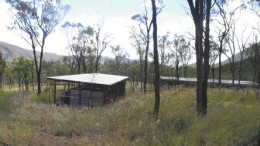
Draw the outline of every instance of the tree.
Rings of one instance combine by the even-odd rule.
[[[145,94],[147,91],[146,87],[147,83],[147,75],[148,71],[147,73],[148,67],[148,55],[150,43],[150,33],[152,25],[152,20],[149,21],[148,16],[148,11],[146,5],[145,8],[145,13],[142,15],[138,14],[133,16],[132,19],[138,21],[139,23],[139,28],[141,32],[141,33],[145,39],[144,39],[146,43],[145,51],[144,68],[144,83],[143,88],[144,86],[144,90]],[[142,30],[141,25],[142,23],[145,27],[145,31]]]
[[[141,91],[143,88],[143,67],[144,55],[146,51],[144,47],[145,43],[145,36],[144,38],[142,34],[142,30],[139,25],[139,30],[140,31],[136,31],[137,29],[134,27],[131,28],[131,33],[130,31],[131,37],[130,35],[131,45],[136,49],[137,55],[138,53],[139,63],[140,75],[141,87]]]
[[[0,51],[0,89],[4,88],[3,87],[3,77],[4,71],[6,67],[6,57],[4,57],[4,53],[3,55],[2,51]]]
[[[13,66],[10,65],[5,68],[5,73],[4,71],[6,78],[7,76],[7,81],[9,89],[11,89],[11,88],[14,84],[15,78],[14,77]]]
[[[188,3],[190,8],[191,15],[193,19],[195,27],[195,44],[196,52],[197,72],[197,111],[199,116],[206,115],[207,111],[207,84],[208,80],[209,64],[209,52],[210,48],[209,37],[210,30],[209,26],[210,22],[210,16],[211,12],[212,4],[211,0],[195,0],[193,3],[193,0],[187,0]],[[203,21],[205,17],[206,21],[205,26],[205,33],[203,36],[204,28]],[[204,45],[203,42],[203,37],[204,39]]]
[[[254,42],[250,44],[250,47],[246,49],[246,55],[247,55],[254,70],[254,82],[258,82],[256,83],[260,84],[260,62],[259,64],[260,60],[260,44],[257,36],[256,34]]]
[[[180,73],[179,69],[180,63],[180,51],[182,47],[184,42],[182,37],[180,37],[176,35],[175,36],[175,37],[173,41],[174,50],[172,50],[173,54],[173,56],[175,59],[175,75],[177,79],[177,84],[179,84],[179,79]]]
[[[217,44],[215,44],[217,43],[211,40],[210,43],[211,47],[209,56],[209,63],[212,74],[213,84],[215,81],[215,62],[219,55],[218,56],[219,52],[219,49]]]
[[[134,92],[137,86],[136,85],[138,81],[137,82],[137,77],[139,73],[140,75],[139,65],[137,61],[132,62],[131,64],[127,69],[127,75],[133,80],[131,81],[130,79],[130,90],[131,88],[133,92]]]
[[[69,56],[71,55],[67,56],[63,56],[62,60],[66,66],[69,66],[70,72],[70,74],[74,74],[75,64],[75,59],[73,59],[73,56]]]
[[[260,9],[259,11],[260,4],[260,0],[250,0],[249,3],[251,5],[250,9],[259,17],[260,17]]]
[[[156,6],[156,1],[158,5],[162,3],[162,0],[154,1],[156,0],[151,0],[152,6],[152,14],[153,32],[153,42],[154,52],[153,50],[154,56],[154,71],[155,75],[154,79],[155,95],[155,101],[153,114],[157,117],[159,112],[160,98],[160,73],[158,51],[157,33],[157,28],[158,30],[157,23],[157,17],[158,11],[157,13],[158,8]]]
[[[239,50],[240,57],[238,74],[238,78],[239,84],[240,84],[243,74],[245,70],[244,69],[243,62],[244,64],[245,51],[248,46],[248,41],[251,35],[251,34],[246,37],[245,36],[245,32],[247,29],[245,28],[242,32],[241,38],[240,36],[239,38],[237,34],[236,36],[236,40]]]
[[[232,85],[234,85],[235,77],[235,56],[236,52],[235,41],[235,25],[233,25],[233,27],[231,29],[230,34],[229,32],[227,39],[226,37],[226,41],[228,45],[228,50],[224,52],[224,53],[228,59],[230,63],[230,70],[232,77]],[[228,51],[231,55],[230,57],[227,53]]]
[[[13,26],[10,28],[15,28],[20,30],[28,36],[22,35],[23,39],[29,44],[31,45],[33,51],[35,68],[36,70],[37,80],[38,94],[42,93],[41,92],[41,76],[43,56],[44,47],[46,42],[46,39],[49,35],[54,29],[61,21],[68,11],[70,6],[66,5],[63,5],[60,0],[29,0],[25,1],[19,0],[5,0],[11,7],[13,11],[12,13],[14,21]],[[39,58],[36,54],[37,47],[40,47],[40,54]]]
[[[170,53],[171,43],[169,39],[169,33],[167,32],[166,34],[160,37],[159,36],[158,45],[159,50],[160,54],[159,52],[160,64],[161,74],[165,74],[164,71],[165,73],[164,68],[167,64],[168,65],[170,58]]]
[[[110,41],[109,42],[110,37],[111,36],[105,33],[102,33],[102,25],[100,24],[98,24],[96,28],[94,28],[93,36],[94,38],[92,42],[90,43],[92,43],[95,56],[96,59],[95,64],[95,70],[96,74],[98,72],[99,62],[101,58],[103,53],[107,47]]]
[[[87,71],[87,60],[89,60],[90,64],[89,70],[93,71],[92,70],[93,56],[93,48],[92,44],[93,40],[93,35],[94,31],[92,27],[90,26],[85,27],[80,23],[79,22],[77,23],[65,22],[62,26],[66,33],[67,38],[68,42],[68,47],[69,47],[72,54],[73,60],[70,61],[71,65],[72,65],[71,68],[73,67],[74,60],[76,61],[77,67],[77,73],[80,74],[81,72],[81,67],[82,65],[83,72],[86,73]]]
[[[33,72],[32,74],[33,66],[33,62],[31,60],[27,59],[25,59],[24,57],[20,57],[16,59],[14,59],[13,64],[14,66],[13,70],[18,76],[19,86],[19,90],[21,87],[23,91],[24,89],[23,87],[25,86],[26,91],[30,90],[29,89],[29,84],[33,77]]]
[[[147,91],[146,87],[147,83],[148,69],[148,56],[150,45],[150,39],[151,37],[150,32],[152,27],[153,19],[149,20],[147,7],[145,5],[145,10],[143,14],[139,14],[132,16],[132,20],[137,20],[135,21],[139,22],[139,27],[142,37],[144,37],[144,40],[146,44],[145,50],[144,65],[144,90],[145,94]],[[157,15],[161,12],[164,7],[165,6],[160,6],[162,7],[157,8]],[[144,25],[144,29],[143,27]]]
[[[229,38],[231,32],[229,31],[232,31],[232,27],[234,26],[236,22],[234,19],[235,15],[237,11],[238,10],[243,7],[243,4],[235,7],[236,8],[231,9],[228,4],[229,4],[230,1],[228,0],[217,0],[215,1],[216,7],[214,10],[215,17],[215,22],[217,22],[217,24],[216,28],[218,37],[219,53],[218,60],[219,58],[219,66],[218,75],[219,75],[218,79],[220,84],[221,84],[222,72],[222,56],[223,54],[226,55],[226,51],[228,50],[225,49],[228,42],[227,41]]]
[[[118,46],[111,46],[112,52],[114,54],[115,58],[115,66],[116,74],[121,75],[119,74],[123,74],[123,68],[120,66],[123,66],[127,55],[124,51],[123,53],[123,49],[124,48],[120,47],[120,45],[116,45]]]
[[[175,35],[174,45],[176,50],[176,55],[179,60],[178,62],[182,64],[184,71],[184,77],[188,76],[187,75],[188,64],[192,57],[193,53],[193,51],[190,46],[190,42],[186,41],[187,40],[183,37],[185,36],[179,36]],[[178,76],[179,78],[179,75]]]

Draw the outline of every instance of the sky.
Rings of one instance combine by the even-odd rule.
[[[46,41],[45,52],[50,52],[55,53],[61,55],[68,55],[69,51],[67,48],[68,44],[66,39],[65,34],[60,25],[61,25],[66,21],[73,22],[80,22],[85,25],[97,24],[101,19],[104,23],[103,27],[104,31],[112,36],[112,40],[110,45],[120,45],[130,56],[130,58],[137,58],[136,52],[134,48],[130,46],[129,37],[129,27],[135,23],[131,18],[135,14],[143,13],[145,3],[149,8],[150,4],[150,0],[144,1],[146,0],[63,0],[63,3],[70,5],[71,9],[61,24],[55,28],[54,32],[48,37]],[[193,21],[187,13],[188,9],[187,0],[164,0],[164,7],[163,11],[159,14],[158,19],[158,34],[161,35],[165,34],[167,32],[174,34],[186,34],[193,31]],[[5,4],[4,0],[0,0],[0,19],[1,17],[0,26],[0,40],[5,42],[17,45],[24,48],[30,49],[30,45],[27,44],[22,38],[20,32],[16,31],[10,31],[6,28],[8,27],[12,21],[10,13],[7,4]],[[246,12],[240,17],[249,22],[256,22],[256,18],[250,16]],[[104,51],[104,56],[112,56],[110,47],[109,46],[105,52]],[[242,28],[243,23],[241,23]]]
[[[144,4],[150,6],[150,1],[138,0],[63,0],[63,3],[70,5],[71,8],[69,12],[61,23],[62,24],[67,21],[72,22],[80,22],[86,25],[94,24],[99,22],[101,19],[104,23],[103,27],[105,32],[111,35],[112,38],[111,45],[119,45],[125,49],[131,58],[136,58],[136,52],[131,46],[129,42],[129,27],[135,22],[131,18],[134,14],[144,13]],[[158,28],[159,34],[163,34],[169,31],[178,33],[182,31],[185,27],[186,21],[190,23],[192,22],[188,15],[186,13],[183,7],[187,3],[183,3],[183,0],[164,0],[165,7],[158,17]],[[27,49],[30,49],[30,45],[27,44],[22,38],[20,32],[16,31],[11,31],[7,29],[12,21],[10,12],[7,4],[5,4],[4,0],[0,0],[0,18],[2,19],[0,23],[0,40],[9,43],[14,44]],[[66,48],[68,44],[67,43],[64,31],[62,29],[59,24],[55,29],[53,33],[48,37],[46,43],[45,52],[50,52],[62,55],[67,55],[68,51]],[[111,50],[109,46],[104,54],[111,57]]]

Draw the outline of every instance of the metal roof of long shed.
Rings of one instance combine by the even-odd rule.
[[[189,78],[179,77],[179,81],[188,82],[197,82],[197,78]],[[169,76],[161,76],[160,78],[163,80],[177,80],[177,77]],[[240,85],[254,85],[254,83],[250,81],[240,81]],[[221,83],[224,84],[232,84],[232,80],[221,80]],[[214,83],[213,80],[214,79],[208,79],[208,83]],[[236,79],[234,82],[235,85],[238,85],[239,83],[238,79],[237,81]],[[218,83],[217,79],[215,82],[216,83]]]
[[[70,75],[58,76],[48,77],[46,78],[52,80],[57,81],[72,82],[83,83],[94,84],[105,85],[109,85],[109,86],[117,83],[128,79],[130,77],[124,76],[113,75],[105,74],[96,73],[92,73],[90,74],[82,74]]]

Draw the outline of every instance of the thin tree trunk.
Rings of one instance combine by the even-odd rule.
[[[260,71],[258,71],[257,79],[257,83],[260,84]]]
[[[33,52],[34,58],[35,68],[36,72],[37,84],[37,94],[39,95],[41,92],[41,81],[39,69],[38,64],[36,53],[36,50],[32,36],[29,38],[31,39]]]
[[[221,80],[222,76],[221,78],[222,72],[222,62],[221,58],[222,52],[222,46],[220,47],[219,58],[219,74],[218,81],[219,79],[219,84],[221,84]]]
[[[215,69],[216,68],[212,67],[212,75],[213,83],[215,83]]]
[[[143,62],[141,58],[140,59],[140,76],[141,88],[141,92],[143,89],[143,67],[142,62]],[[141,57],[141,56],[140,55],[140,57]]]
[[[235,77],[235,68],[234,55],[232,55],[232,61],[231,66],[232,80],[232,85],[234,85]]]
[[[144,88],[144,93],[148,92],[147,91],[146,84],[147,86],[147,76],[148,62],[148,57],[149,43],[149,38],[147,38],[148,40],[147,39],[147,44],[145,54],[145,59],[144,74],[144,86],[143,84]]]
[[[151,0],[152,4],[153,16],[152,14],[153,26],[153,34],[154,50],[154,62],[155,82],[154,84],[155,88],[155,101],[153,114],[157,117],[159,112],[160,98],[160,73],[159,64],[158,53],[157,36],[157,21],[156,14],[157,16],[155,0]]]
[[[99,72],[98,71],[99,61],[100,57],[97,57],[96,62],[95,69],[95,73]]]
[[[239,75],[238,80],[238,84],[240,85],[241,80],[242,76],[242,69],[243,57],[241,55],[241,58],[239,66],[239,72],[238,77]]]
[[[85,73],[87,73],[86,61],[84,57],[82,61],[83,71]]]
[[[179,85],[179,61],[177,59],[176,68],[176,75],[177,81],[177,85]]]
[[[184,67],[184,76],[186,79],[187,75],[187,71],[188,67]]]
[[[81,63],[80,65],[80,60],[77,60],[77,73],[80,74],[80,67]]]
[[[202,114],[204,115],[207,114],[207,96],[208,84],[209,68],[210,70],[209,62],[210,46],[210,16],[211,4],[211,0],[207,0],[206,3],[206,27],[205,36],[204,47],[205,45],[204,52],[204,73],[203,90],[203,108],[204,110]]]
[[[0,73],[0,89],[3,89],[3,73]]]

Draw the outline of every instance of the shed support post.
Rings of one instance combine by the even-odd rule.
[[[79,101],[78,101],[79,103],[80,109],[82,105],[82,95],[81,91],[82,89],[80,87],[79,92]]]

